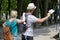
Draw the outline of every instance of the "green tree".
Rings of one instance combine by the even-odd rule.
[[[17,0],[17,5],[18,13],[18,17],[20,17],[23,11],[24,12],[25,12],[27,7],[28,3],[31,3],[32,0]]]
[[[11,9],[17,9],[17,0],[10,0],[11,5],[10,6]]]
[[[8,0],[2,0],[1,6],[1,10],[5,12],[7,11],[8,5]]]

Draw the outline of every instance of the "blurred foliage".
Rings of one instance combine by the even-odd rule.
[[[16,9],[17,7],[17,1],[15,0],[10,0],[11,5],[10,6],[11,9]]]
[[[9,10],[8,9],[9,3],[8,4],[9,0],[2,0],[1,6],[1,10],[5,12]],[[10,0],[10,9],[16,9],[17,7],[17,1],[15,0]]]
[[[49,1],[45,0],[47,1],[43,0],[2,0],[1,7],[1,11],[7,12],[8,10],[9,12],[9,8],[12,9],[17,9],[18,11],[18,16],[20,17],[22,11],[24,11],[25,12],[27,7],[29,3],[34,2],[37,7],[37,11],[36,9],[35,13],[40,13],[39,12],[39,8],[40,10],[41,17],[47,16],[46,15],[46,11],[47,11],[52,8],[52,9],[56,9],[56,5],[58,0],[47,0]],[[55,15],[57,14],[53,14],[51,17],[51,18],[50,22],[51,22],[55,21],[53,20],[52,19],[53,16],[55,20],[56,20],[56,19]],[[39,14],[36,15],[38,16]],[[18,1],[19,1],[19,2],[18,3]],[[9,3],[9,2],[10,2],[11,3]],[[9,5],[10,4],[10,7]]]
[[[8,10],[8,5],[9,5],[9,3],[8,2],[9,0],[2,0],[2,3],[1,3],[1,10],[6,11]],[[17,9],[17,2],[18,0],[10,0],[10,9]],[[57,0],[49,0],[49,3],[48,3],[48,9],[50,9],[50,8],[55,8],[56,2],[57,2]],[[39,2],[39,6],[42,11],[45,11],[43,10],[45,5],[44,5],[45,4],[43,0],[37,0],[35,1],[35,0],[34,1],[36,3]],[[32,2],[32,0],[25,0],[23,1],[23,10],[26,11],[26,7],[28,6],[28,4]],[[36,2],[36,1],[38,1]],[[21,10],[22,10],[22,9]],[[42,12],[43,13],[43,12]]]
[[[2,12],[3,11],[7,11],[8,5],[8,0],[2,0],[1,7]]]
[[[2,0],[1,6],[1,10],[5,12],[8,11],[9,7],[8,9],[9,6],[9,2],[8,4],[9,0]],[[19,0],[10,0],[10,9],[17,9],[17,1]],[[29,2],[30,4],[32,0],[24,0],[23,3],[23,10],[26,11],[26,8]],[[21,5],[20,4],[20,6],[21,6]],[[21,10],[22,10],[22,9],[21,8]]]
[[[24,8],[23,6],[24,11],[26,11],[26,9],[29,3],[31,3],[32,0],[24,0],[24,6],[23,4]]]

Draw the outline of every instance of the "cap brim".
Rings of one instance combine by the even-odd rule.
[[[27,7],[27,11],[28,10],[36,9],[36,5],[35,7]]]

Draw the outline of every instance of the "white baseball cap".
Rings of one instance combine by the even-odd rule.
[[[28,10],[36,9],[36,5],[35,7],[34,3],[29,3],[27,9]]]

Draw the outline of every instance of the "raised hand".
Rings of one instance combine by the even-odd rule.
[[[53,14],[55,11],[56,10],[50,9],[48,12],[51,14]]]

